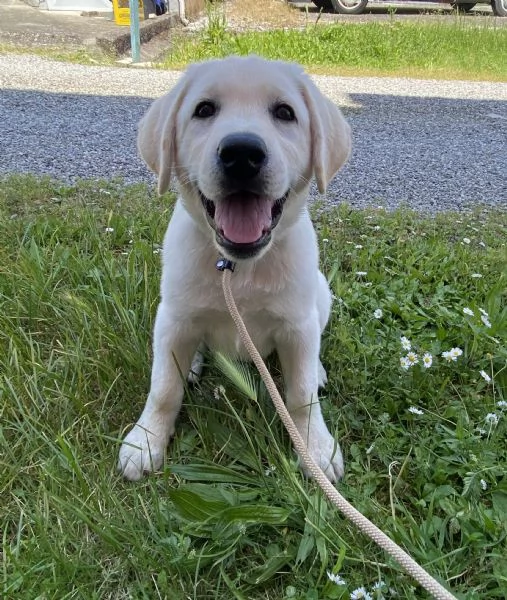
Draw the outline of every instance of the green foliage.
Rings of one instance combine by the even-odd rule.
[[[212,13],[208,27],[192,37],[187,34],[174,37],[174,44],[163,63],[165,67],[182,68],[191,62],[234,55],[258,54],[267,58],[298,62],[315,71],[324,71],[329,73],[368,72],[450,78],[481,78],[503,80],[507,79],[507,66],[505,61],[500,60],[507,50],[507,30],[501,27],[487,26],[471,26],[469,20],[458,17],[452,22],[416,23],[395,21],[354,24],[346,23],[336,23],[332,25],[311,25],[302,30],[283,28],[265,31],[251,31],[236,33],[228,29],[221,13]]]
[[[428,597],[380,550],[326,503],[313,483],[303,479],[288,440],[255,371],[224,357],[213,357],[201,382],[187,391],[185,405],[164,471],[135,484],[123,482],[114,469],[121,438],[140,412],[149,383],[151,327],[158,298],[160,243],[173,205],[171,196],[159,198],[143,186],[126,186],[118,182],[81,182],[71,187],[20,175],[0,180],[0,528],[2,535],[2,599],[118,598],[219,599],[349,599],[351,591],[364,585],[374,598],[389,597],[391,587],[401,599]],[[506,554],[507,548],[506,409],[507,376],[506,211],[480,209],[456,215],[422,216],[409,211],[355,210],[344,208],[314,211],[324,270],[336,297],[321,353],[330,381],[321,396],[326,419],[342,443],[347,469],[341,492],[462,599],[505,598],[507,588]],[[402,335],[409,339],[420,361],[405,370],[400,364]],[[441,355],[454,347],[463,353],[449,362]],[[432,353],[433,365],[425,369],[420,360],[424,352]],[[327,572],[341,575],[347,585],[332,583]],[[383,593],[370,591],[381,580]]]

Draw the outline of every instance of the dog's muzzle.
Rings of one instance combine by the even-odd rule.
[[[273,198],[265,193],[265,168],[269,160],[267,146],[261,137],[251,132],[237,132],[225,136],[220,142],[216,151],[216,159],[221,179],[221,185],[225,192],[218,198],[209,198],[200,190],[200,196],[209,223],[215,232],[217,243],[227,256],[236,259],[252,258],[270,243],[272,231],[281,218],[288,191],[281,198]]]
[[[273,200],[248,191],[240,191],[226,196],[216,201],[209,199],[200,191],[201,201],[205,209],[207,219],[210,226],[214,229],[217,242],[227,256],[236,259],[246,259],[254,257],[269,244],[273,230],[279,222],[282,215],[284,205],[289,193],[288,191],[280,198]]]

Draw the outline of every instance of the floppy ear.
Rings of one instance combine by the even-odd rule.
[[[182,102],[187,89],[187,79],[184,75],[176,86],[167,94],[155,100],[139,123],[137,143],[139,153],[150,169],[158,175],[158,191],[161,195],[168,189],[170,182],[172,169],[174,165],[176,154],[176,116]]]
[[[325,193],[328,184],[348,158],[351,150],[351,135],[350,128],[338,107],[323,95],[307,75],[303,75],[304,81],[303,95],[310,115],[310,121],[312,152],[313,165],[318,188],[321,194]]]

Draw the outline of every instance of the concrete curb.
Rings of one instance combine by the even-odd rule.
[[[182,25],[180,17],[174,14],[170,14],[147,20],[141,22],[140,27],[140,38],[141,44],[145,44],[158,35],[172,28]],[[96,45],[102,50],[116,56],[121,56],[125,54],[130,50],[131,46],[130,27],[123,27],[121,31],[117,33],[115,32],[108,35],[100,36],[96,38]]]

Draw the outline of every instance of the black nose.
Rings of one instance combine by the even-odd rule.
[[[266,161],[267,155],[267,149],[265,144],[261,138],[255,134],[249,133],[236,133],[229,135],[222,139],[218,147],[217,151],[220,164],[226,176],[239,180],[250,179],[254,178],[259,172]]]

